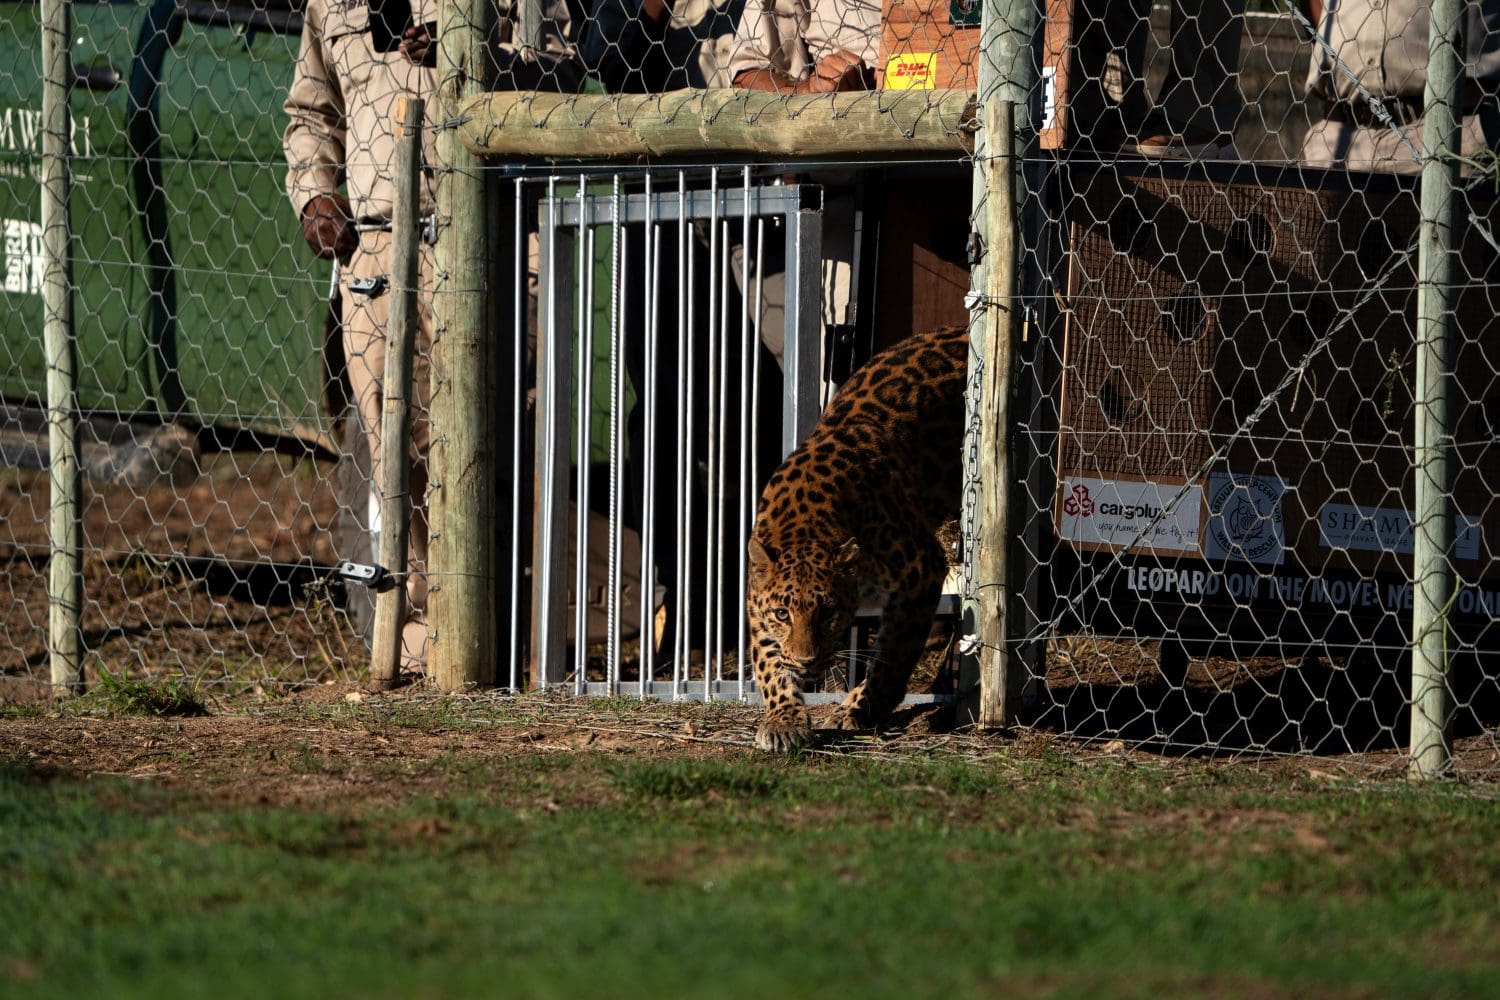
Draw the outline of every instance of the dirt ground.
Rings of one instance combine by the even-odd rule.
[[[277,761],[315,745],[355,765],[391,756],[420,760],[447,752],[622,747],[622,752],[724,753],[751,747],[756,708],[737,705],[669,705],[633,710],[633,726],[649,720],[646,733],[621,733],[609,712],[583,702],[476,695],[449,705],[528,719],[478,732],[382,725],[380,718],[439,697],[420,683],[391,694],[370,697],[359,690],[366,656],[342,609],[342,587],[330,578],[338,509],[330,462],[281,455],[221,453],[199,460],[191,477],[140,488],[91,484],[86,488],[84,629],[90,683],[98,682],[100,663],[117,677],[184,682],[207,701],[211,716],[165,720],[98,718],[72,711],[0,720],[0,739],[40,765],[76,771],[146,772],[186,781],[206,761],[222,762],[224,780],[301,789],[311,780]],[[1396,774],[1402,770],[1408,711],[1395,671],[1322,661],[1195,659],[1167,677],[1155,643],[1063,635],[1049,642],[1046,685],[1034,688],[1022,712],[1023,740],[1065,741],[1070,753],[1115,746],[1162,759],[1214,757],[1258,760],[1285,753],[1298,768],[1353,767],[1361,773]],[[46,477],[37,471],[0,469],[0,704],[44,712],[50,696],[46,647]],[[1453,728],[1466,778],[1500,782],[1500,692],[1489,686],[1461,696]],[[987,747],[1010,738],[952,732],[943,708],[908,708],[878,744],[882,748]],[[949,644],[938,641],[914,691],[952,691],[953,677],[936,668]],[[335,726],[323,720],[326,707],[369,710]]]
[[[320,684],[288,697],[261,701],[203,717],[102,717],[62,712],[0,719],[0,743],[6,758],[37,774],[85,780],[92,776],[125,777],[241,805],[272,804],[324,809],[403,800],[461,788],[468,763],[560,753],[584,753],[646,758],[719,759],[752,754],[757,708],[738,704],[648,703],[575,699],[563,696],[481,694],[442,696],[418,686],[370,696],[352,684]],[[1077,740],[1036,730],[992,734],[951,728],[940,709],[928,706],[903,709],[890,733],[836,738],[830,732],[815,753],[890,759],[960,756],[1018,769],[1027,760],[1099,761],[1181,769],[1185,777],[1207,768],[1250,767],[1294,783],[1400,780],[1406,764],[1398,753],[1378,753],[1328,758],[1300,756],[1240,756],[1225,760],[1183,759],[1120,741]],[[1458,745],[1459,771],[1472,775],[1495,774],[1500,764],[1492,741],[1470,738]],[[814,717],[826,718],[832,706],[818,706]]]
[[[570,752],[714,759],[751,752],[757,709],[735,703],[633,704],[581,700],[560,696],[480,694],[442,697],[417,685],[373,696],[354,684],[321,684],[289,696],[206,717],[160,718],[74,716],[65,712],[37,717],[0,719],[0,738],[7,755],[45,773],[83,777],[106,774],[149,780],[167,787],[207,791],[234,802],[321,805],[360,801],[389,801],[443,791],[458,768],[437,766],[441,761]],[[883,746],[896,753],[934,740],[923,720],[910,718],[912,732]]]

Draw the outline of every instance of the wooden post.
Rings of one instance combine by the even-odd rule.
[[[58,693],[79,693],[83,687],[81,532],[82,495],[77,418],[77,390],[71,283],[70,170],[70,129],[69,96],[72,75],[70,36],[71,0],[42,0],[43,114],[41,208],[43,263],[42,283],[50,462],[49,654],[51,683]]]
[[[970,151],[974,127],[973,95],[965,91],[879,91],[789,97],[740,89],[681,90],[657,95],[581,95],[497,92],[478,95],[463,107],[458,128],[468,149],[477,155],[621,160],[633,163],[654,158],[700,156],[803,160],[857,156],[900,155],[957,157]]]
[[[488,43],[495,15],[491,0],[445,0],[440,8],[437,160],[438,164],[436,270],[432,356],[431,518],[428,615],[430,634],[428,669],[440,688],[447,690],[494,682],[497,661],[496,568],[496,442],[494,435],[492,348],[486,328],[488,268],[491,249],[482,161],[465,147],[455,123],[463,106],[483,91],[490,65]]]
[[[376,689],[390,689],[398,678],[406,607],[409,521],[411,514],[409,450],[411,393],[419,272],[419,222],[424,101],[409,97],[398,104],[394,202],[392,221],[392,290],[387,324],[381,435],[381,547],[376,556],[381,566],[398,575],[396,584],[377,594],[370,679]]]
[[[1418,779],[1442,776],[1451,769],[1451,752],[1446,731],[1451,699],[1448,683],[1448,617],[1455,592],[1455,575],[1452,563],[1454,527],[1452,442],[1456,423],[1452,417],[1457,295],[1453,232],[1458,218],[1455,202],[1459,162],[1463,61],[1458,46],[1466,6],[1463,0],[1434,0],[1431,13],[1423,137],[1424,159],[1421,178],[1416,340],[1415,479],[1413,542],[1412,695],[1409,774]]]
[[[1022,308],[1016,297],[1019,223],[1015,192],[1016,148],[1014,104],[994,99],[985,105],[983,115],[987,154],[985,162],[987,259],[985,274],[985,328],[983,351],[972,353],[979,360],[978,493],[976,500],[976,544],[973,548],[974,576],[981,591],[975,594],[974,623],[979,637],[979,725],[986,728],[1006,725],[1014,718],[1025,672],[1011,662],[1008,621],[1012,592],[1009,553],[1012,464],[1009,446],[1011,385],[1015,346],[1020,338]]]
[[[983,5],[977,93],[983,125],[976,139],[973,216],[978,254],[971,259],[971,286],[979,296],[970,311],[970,371],[964,463],[965,582],[962,607],[963,629],[959,721],[990,727],[1009,725],[1016,716],[1026,675],[1021,660],[1010,656],[1008,618],[1013,589],[1008,555],[1011,458],[1009,446],[1011,371],[1023,321],[1023,308],[1017,296],[1020,258],[1025,249],[1018,238],[1025,187],[1021,164],[1025,150],[1036,146],[1029,110],[1038,79],[1035,39],[1042,26],[1036,0],[1006,0]],[[1015,108],[1025,109],[1025,142],[1018,137]]]

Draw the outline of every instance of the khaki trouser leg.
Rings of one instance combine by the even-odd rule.
[[[1423,121],[1419,118],[1396,130],[1384,125],[1363,126],[1355,123],[1327,120],[1314,123],[1305,137],[1302,151],[1303,161],[1307,166],[1405,174],[1420,173],[1422,165],[1402,137],[1410,141],[1419,153],[1423,150]],[[1486,109],[1483,113],[1471,115],[1463,119],[1460,130],[1460,155],[1472,160],[1485,151],[1500,145],[1500,109]],[[1466,162],[1461,168],[1461,174],[1468,177],[1474,168]]]

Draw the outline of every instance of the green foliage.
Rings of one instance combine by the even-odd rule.
[[[657,762],[632,762],[610,769],[615,786],[629,795],[675,800],[697,799],[706,796],[720,796],[730,798],[759,798],[775,794],[781,786],[780,775],[769,767],[707,760],[674,759]]]
[[[78,703],[78,709],[116,716],[201,716],[209,713],[192,685],[181,679],[131,679],[121,674],[110,673],[101,663],[99,669],[99,681]]]

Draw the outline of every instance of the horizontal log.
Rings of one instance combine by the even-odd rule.
[[[573,95],[519,92],[489,92],[470,101],[459,114],[460,137],[469,150],[482,156],[585,160],[642,160],[736,156],[754,159],[799,160],[902,156],[956,156],[971,153],[976,114],[972,93],[960,90],[912,90],[788,96],[737,89],[694,89],[651,95]]]

